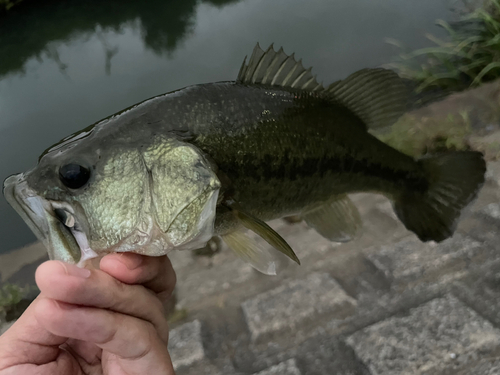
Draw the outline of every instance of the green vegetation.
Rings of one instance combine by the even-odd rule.
[[[431,35],[426,36],[437,45],[435,46],[421,49],[408,53],[401,54],[396,62],[390,66],[397,69],[401,75],[418,83],[418,92],[431,89],[443,89],[447,91],[460,91],[469,87],[475,87],[500,77],[500,0],[486,0],[483,6],[466,15],[461,16],[459,22],[449,23],[438,19],[437,24],[445,29],[448,35],[446,40],[439,39]],[[388,41],[394,44],[400,46],[396,41]]]
[[[167,319],[169,324],[172,324],[177,323],[186,319],[188,315],[188,310],[186,309],[175,309],[168,317]]]
[[[26,299],[27,295],[33,290],[29,286],[23,287],[13,284],[4,284],[0,289],[0,318],[10,321],[15,319],[22,314],[22,313],[32,301]]]
[[[436,46],[400,54],[399,58],[390,66],[398,71],[401,76],[410,80],[417,94],[415,100],[421,100],[423,104],[443,99],[446,95],[473,87],[477,87],[500,78],[500,0],[485,0],[482,7],[471,9],[461,15],[459,21],[452,23],[438,20],[437,24],[446,30],[447,38],[440,39],[432,35],[426,35]],[[488,160],[500,158],[500,151],[498,139],[489,135],[500,119],[498,84],[484,86],[461,96],[456,96],[445,104],[436,104],[433,110],[413,112],[404,116],[388,130],[375,134],[383,141],[406,154],[417,157],[430,153],[471,149],[482,151]],[[400,47],[397,41],[388,41]],[[463,0],[466,7],[468,0]],[[487,126],[492,130],[486,131]]]
[[[405,115],[385,133],[377,134],[378,138],[387,144],[406,154],[414,157],[418,157],[428,153],[436,153],[453,150],[464,150],[469,149],[468,137],[471,133],[471,129],[468,111],[464,111],[457,115],[448,115],[445,119],[431,118],[422,118],[418,119],[411,115]]]
[[[3,11],[7,11],[13,7],[15,5],[22,1],[23,0],[0,0],[0,12]]]

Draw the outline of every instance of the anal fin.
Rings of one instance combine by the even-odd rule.
[[[335,242],[347,242],[353,239],[358,231],[362,226],[361,217],[356,207],[347,195],[338,195],[326,202],[312,206],[302,213],[303,218],[309,226],[316,230],[319,234],[328,239]]]

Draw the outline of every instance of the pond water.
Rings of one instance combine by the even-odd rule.
[[[409,49],[419,48],[430,44],[424,33],[440,34],[441,30],[433,25],[436,19],[450,19],[453,15],[447,0],[158,0],[150,1],[116,0],[103,2],[78,0],[32,2],[12,9],[0,20],[0,181],[10,175],[32,168],[43,150],[66,136],[98,120],[144,99],[192,84],[235,79],[244,56],[250,54],[257,41],[264,49],[273,41],[276,47],[283,46],[287,53],[295,52],[297,57],[302,58],[305,66],[312,66],[320,81],[329,83],[362,68],[379,66],[389,62],[399,51],[385,42],[385,38],[396,38]],[[36,240],[29,229],[1,196],[0,201],[0,254]]]

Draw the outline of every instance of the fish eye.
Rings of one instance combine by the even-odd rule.
[[[77,189],[83,187],[88,181],[90,177],[90,170],[78,164],[71,163],[60,167],[59,172],[59,176],[62,183],[67,187],[71,189]]]

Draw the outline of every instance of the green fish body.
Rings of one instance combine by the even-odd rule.
[[[334,241],[350,241],[362,225],[359,214],[347,194],[357,192],[374,192],[383,194],[393,200],[396,213],[406,227],[424,241],[440,241],[452,235],[462,209],[474,199],[484,180],[485,164],[481,154],[476,152],[456,152],[415,160],[379,141],[368,130],[391,125],[406,109],[408,98],[407,88],[395,73],[382,69],[365,69],[325,88],[294,58],[272,48],[264,51],[257,46],[248,63],[242,66],[237,81],[196,85],[149,99],[67,138],[46,151],[33,171],[10,177],[4,184],[6,197],[49,249],[50,257],[76,262],[110,251],[133,251],[150,255],[161,255],[173,249],[193,249],[203,246],[210,237],[218,234],[241,257],[265,273],[274,273],[273,256],[246,234],[245,229],[254,231],[276,248],[298,262],[290,246],[264,222],[269,220],[297,214],[322,235]]]

